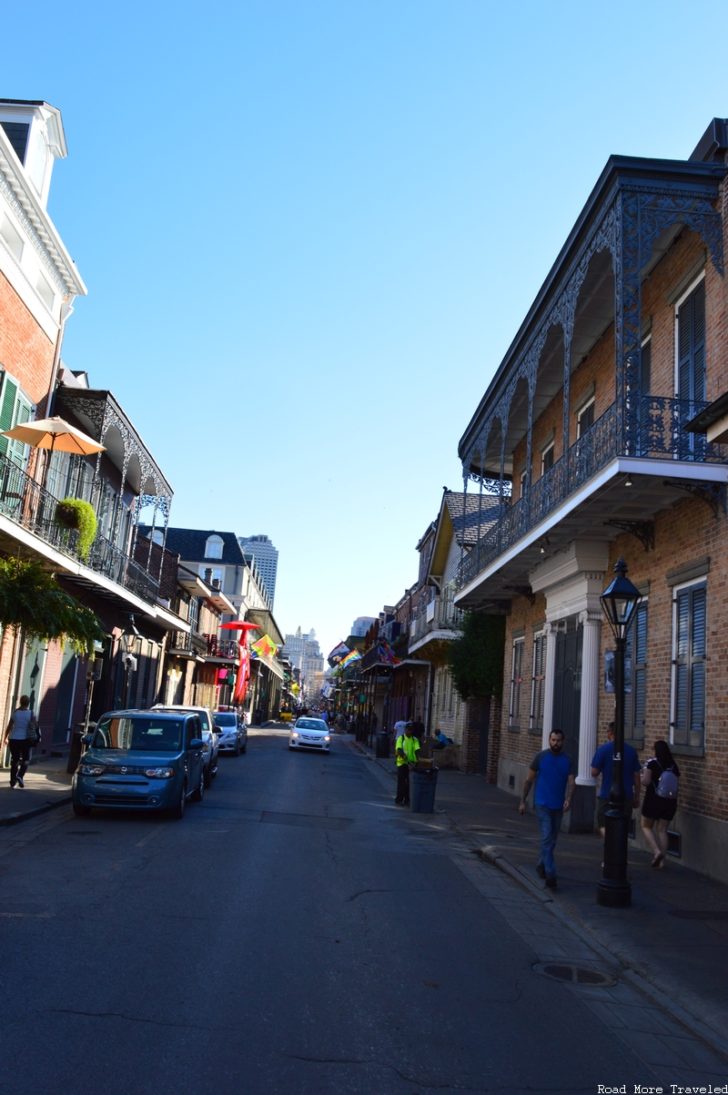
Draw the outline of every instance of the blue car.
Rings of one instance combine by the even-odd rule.
[[[202,800],[205,788],[202,729],[199,715],[180,711],[123,710],[107,713],[100,718],[93,733],[83,738],[86,750],[81,757],[72,782],[72,805],[76,816],[88,815],[94,807],[156,811],[166,811],[176,818],[183,817],[187,799]]]

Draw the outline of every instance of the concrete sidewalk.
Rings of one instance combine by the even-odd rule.
[[[684,867],[672,856],[662,870],[651,869],[651,855],[630,844],[628,861],[633,903],[626,909],[609,909],[596,904],[596,890],[601,877],[602,841],[598,834],[561,834],[556,851],[559,885],[556,891],[547,890],[535,870],[540,845],[535,814],[519,815],[517,798],[486,782],[483,777],[452,770],[439,770],[434,815],[412,814],[440,818],[460,834],[481,858],[506,873],[523,888],[524,900],[538,901],[611,962],[619,962],[623,976],[719,1052],[728,1054],[728,991],[725,984],[728,965],[728,887]],[[378,759],[364,745],[353,744],[391,777],[393,799],[395,780],[393,759]]]
[[[31,762],[24,779],[25,788],[10,788],[8,767],[0,770],[0,825],[12,825],[18,822],[43,813],[65,803],[69,803],[71,798],[71,775],[66,772],[67,756],[54,756],[42,754],[37,756],[31,756]]]

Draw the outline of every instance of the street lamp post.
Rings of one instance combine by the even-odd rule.
[[[625,795],[623,775],[624,763],[625,659],[625,651],[627,636],[642,595],[626,576],[627,566],[621,557],[614,566],[615,577],[600,597],[602,608],[610,626],[616,644],[614,681],[615,685],[615,707],[612,776],[608,806],[604,816],[605,826],[603,876],[597,887],[597,903],[610,907],[628,907],[631,903],[631,887],[627,877],[627,858],[629,819],[625,811]]]
[[[122,707],[127,708],[129,701],[129,697],[131,674],[137,669],[137,654],[141,641],[141,637],[134,623],[134,616],[130,613],[130,627],[122,633],[120,640],[123,652],[122,659],[124,670],[123,698]]]

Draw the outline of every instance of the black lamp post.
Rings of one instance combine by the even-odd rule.
[[[601,905],[611,907],[628,907],[631,903],[631,888],[627,878],[627,858],[629,819],[625,811],[625,796],[623,775],[625,686],[625,651],[627,635],[641,597],[639,592],[626,576],[627,566],[621,557],[614,566],[615,577],[599,598],[615,640],[615,707],[612,776],[608,807],[604,815],[605,827],[603,876],[598,885],[597,902]]]
[[[141,643],[141,636],[135,625],[133,614],[130,614],[130,624],[128,629],[123,632],[120,638],[122,649],[122,660],[124,668],[124,675],[122,707],[127,708],[129,701],[129,697],[131,674],[137,669],[137,658]]]

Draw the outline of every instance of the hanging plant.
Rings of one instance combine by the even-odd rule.
[[[83,561],[87,560],[97,532],[97,519],[93,507],[85,500],[68,497],[59,502],[56,506],[55,517],[56,522],[64,527],[78,531],[78,537],[77,548],[79,556]]]
[[[95,614],[60,586],[54,575],[45,570],[39,562],[11,557],[0,557],[0,625],[20,631],[26,639],[49,639],[68,640],[77,652],[91,653],[94,643],[104,639],[104,633]]]

